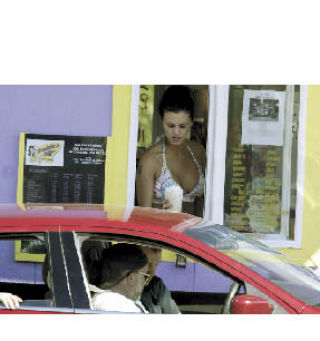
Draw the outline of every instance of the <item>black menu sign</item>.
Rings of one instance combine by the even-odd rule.
[[[74,136],[52,135],[25,134],[24,147],[23,188],[23,203],[92,203],[96,204],[104,202],[105,170],[106,149],[107,137],[84,137]]]

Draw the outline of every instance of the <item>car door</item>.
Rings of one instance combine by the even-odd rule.
[[[17,295],[24,300],[20,304],[19,309],[13,310],[6,309],[0,303],[0,313],[11,314],[53,313],[70,313],[74,312],[74,306],[69,289],[69,280],[65,265],[65,258],[60,236],[60,232],[49,232],[36,234],[30,231],[30,233],[16,233],[13,235],[8,235],[1,234],[1,245],[8,248],[8,252],[1,254],[2,258],[6,258],[6,262],[2,264],[2,267],[0,291],[10,292]],[[12,254],[16,243],[24,241],[30,242],[32,240],[42,241],[45,254],[45,261],[41,263],[31,262],[30,259],[27,261],[23,261]],[[45,268],[47,268],[46,278],[41,279],[41,271]]]
[[[0,276],[5,279],[0,281],[0,291],[13,293],[23,298],[23,302],[20,304],[19,309],[13,310],[6,309],[0,302],[0,314],[29,314],[61,313],[90,312],[90,307],[89,296],[84,283],[84,274],[80,264],[79,257],[73,232],[48,232],[38,235],[43,241],[46,252],[44,263],[30,263],[18,261],[12,255],[14,247],[8,248],[8,253],[1,256],[6,259],[6,266],[2,266],[3,273]],[[35,233],[29,233],[8,235],[1,234],[3,245],[10,245],[22,240],[36,240]],[[18,278],[20,272],[26,271],[22,269],[40,268],[42,266],[42,272],[43,282],[41,279],[32,283],[27,283],[25,272]],[[36,271],[29,276],[37,277],[41,271]]]

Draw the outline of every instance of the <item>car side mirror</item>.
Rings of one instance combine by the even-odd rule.
[[[258,296],[247,294],[242,294],[235,296],[232,302],[231,309],[231,314],[271,314],[274,309],[273,305],[269,303],[267,299]]]

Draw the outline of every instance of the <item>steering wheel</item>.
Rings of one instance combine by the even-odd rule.
[[[222,314],[230,314],[231,312],[231,304],[233,299],[237,293],[240,287],[240,285],[238,282],[234,281],[231,286],[230,289],[230,290],[225,300],[222,311]]]

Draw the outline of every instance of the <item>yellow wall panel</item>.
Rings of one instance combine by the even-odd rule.
[[[127,198],[127,177],[128,159],[129,137],[130,122],[131,100],[131,86],[119,85],[113,87],[113,104],[112,127],[112,136],[108,138],[107,145],[106,168],[105,195],[105,204],[126,204]]]
[[[305,180],[303,202],[302,246],[301,249],[281,249],[284,253],[288,254],[300,262],[309,265],[316,264],[320,268],[320,256],[319,252],[320,246],[320,196],[320,141],[319,133],[320,121],[320,85],[308,86],[307,114],[306,121],[306,139],[305,162]]]
[[[18,174],[17,193],[17,203],[21,208],[23,205],[23,185],[24,171],[25,143],[25,133],[21,131],[19,139],[19,155]]]

